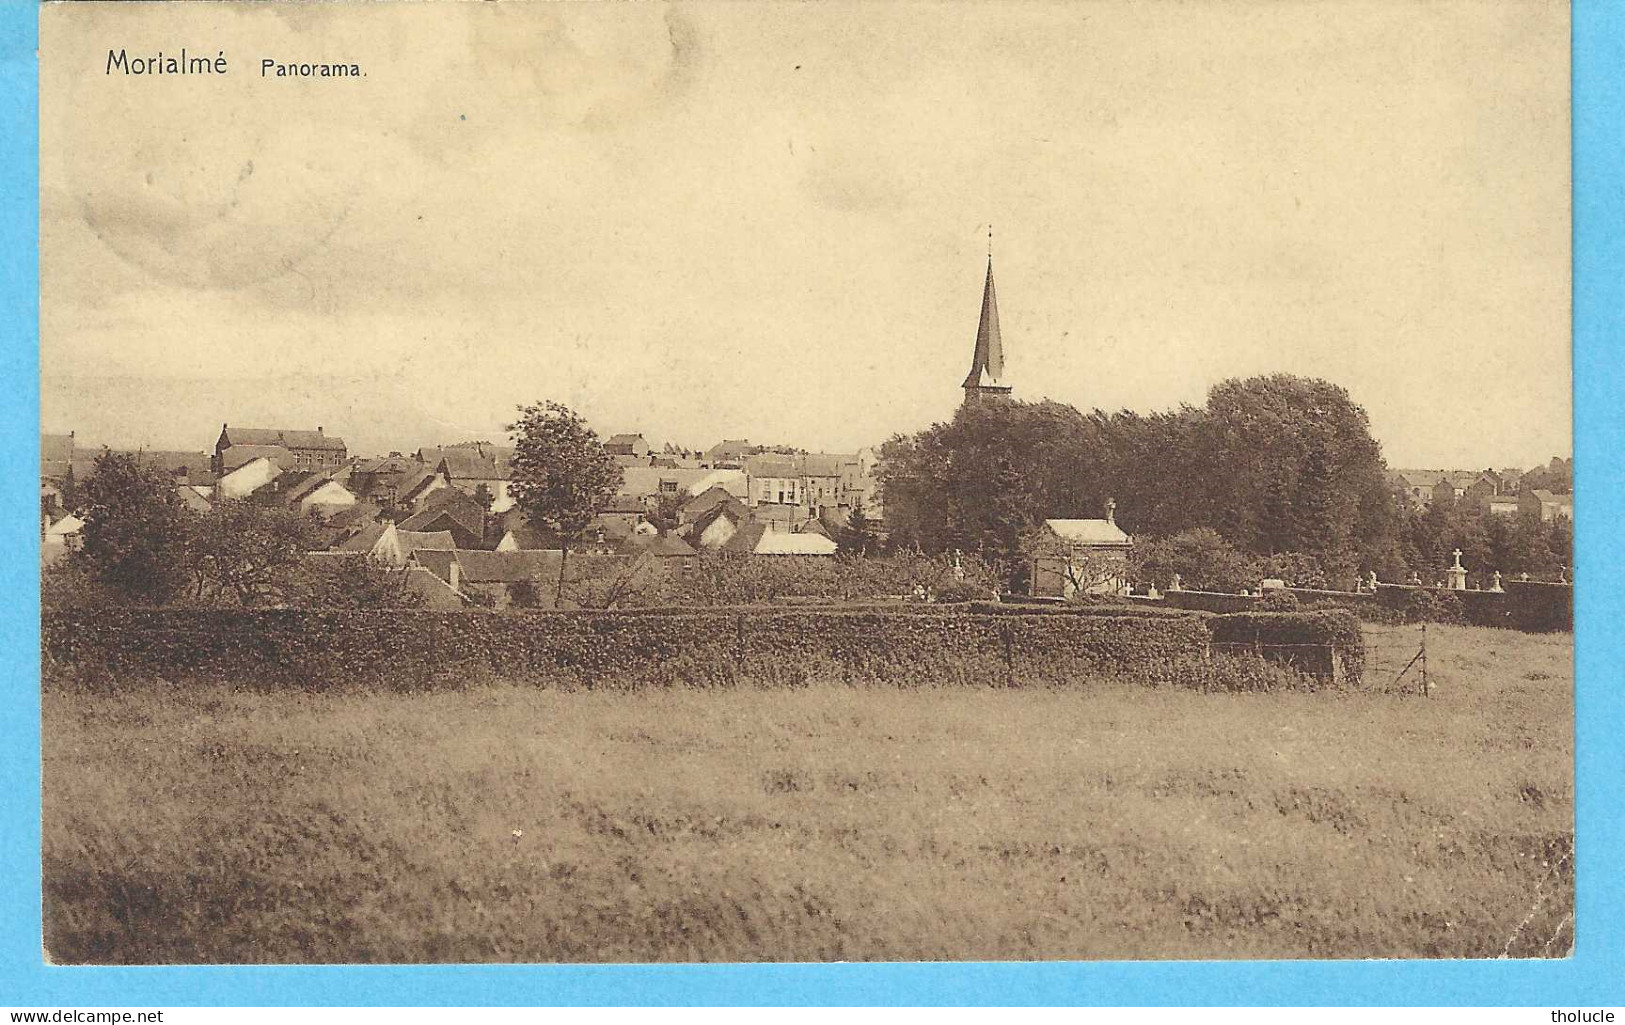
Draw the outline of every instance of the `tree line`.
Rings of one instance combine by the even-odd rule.
[[[1211,389],[1204,404],[1158,413],[1083,411],[1062,403],[1008,401],[962,407],[952,420],[884,444],[877,473],[890,543],[927,552],[974,551],[1004,566],[1019,587],[1029,555],[1031,532],[1047,518],[1099,518],[1111,499],[1119,525],[1136,538],[1135,573],[1164,585],[1170,573],[1183,570],[1186,585],[1256,586],[1261,576],[1279,576],[1301,586],[1352,587],[1355,577],[1373,571],[1389,582],[1441,576],[1458,546],[1486,571],[1555,577],[1573,556],[1569,524],[1490,516],[1463,503],[1439,503],[1425,513],[1410,510],[1394,487],[1366,413],[1343,388],[1323,380],[1280,374],[1224,381]]]

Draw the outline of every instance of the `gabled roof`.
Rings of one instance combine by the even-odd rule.
[[[506,466],[499,466],[495,459],[484,456],[472,449],[447,448],[437,466],[452,480],[502,480],[508,478]]]
[[[373,522],[381,511],[381,507],[369,501],[361,500],[355,504],[336,511],[328,520],[328,526],[336,528],[345,528],[353,526],[363,526]]]
[[[742,519],[747,513],[747,508],[741,500],[721,486],[714,485],[684,502],[679,509],[687,519],[696,520],[720,506],[732,507]]]
[[[84,520],[76,515],[69,513],[54,521],[46,530],[47,537],[63,537],[79,533],[85,525]]]
[[[222,467],[227,473],[259,458],[267,458],[280,469],[287,470],[294,466],[294,457],[289,449],[280,445],[234,444],[222,453]]]
[[[726,439],[704,452],[707,457],[713,459],[721,458],[738,459],[744,456],[751,446],[748,439]]]
[[[454,553],[462,580],[468,584],[509,583],[542,579],[557,575],[561,553],[557,551],[535,551],[531,550],[507,552],[459,550]]]
[[[371,553],[388,528],[388,524],[375,522],[365,526],[359,531],[336,546],[335,550],[348,552]]]
[[[483,536],[484,512],[475,501],[456,489],[448,488],[435,492],[426,499],[424,508],[400,522],[397,527],[402,530],[415,531],[428,527],[445,518],[449,519],[477,538]]]
[[[802,457],[803,463],[803,471],[807,476],[840,477],[847,466],[856,466],[859,462],[855,455],[820,453],[808,453]]]
[[[441,550],[452,550],[456,547],[450,532],[446,531],[424,532],[397,529],[396,532],[402,551],[408,554],[424,549]]]
[[[733,535],[721,546],[721,550],[748,554],[755,552],[757,544],[768,531],[768,525],[761,522],[746,521],[742,523]],[[718,509],[713,512],[721,514],[726,511]],[[695,530],[703,530],[698,523]]]
[[[283,488],[283,495],[287,503],[291,505],[301,502],[324,486],[331,483],[337,483],[329,473],[315,472],[304,476]]]
[[[1113,522],[1103,519],[1045,519],[1045,526],[1060,539],[1075,544],[1098,545],[1124,545],[1130,543],[1131,538]]]
[[[405,471],[396,483],[398,501],[405,500],[416,496],[426,486],[441,477],[436,469],[426,467],[413,470]]]
[[[416,460],[432,470],[444,467],[451,480],[510,480],[510,464],[514,451],[512,447],[495,445],[482,441],[458,443],[442,447],[427,447],[419,449],[415,456]]]
[[[1422,487],[1433,488],[1444,476],[1443,471],[1435,470],[1397,469],[1391,471],[1391,478],[1402,487]]]
[[[737,528],[750,523],[749,510],[736,500],[731,503],[719,503],[699,514],[685,530],[686,537],[697,540],[719,519],[726,518],[733,522]]]
[[[749,457],[745,461],[746,472],[752,477],[785,478],[798,478],[802,475],[799,461],[793,457],[778,455],[761,455]]]
[[[179,497],[183,505],[195,512],[204,513],[209,512],[212,508],[212,503],[197,492],[193,487],[186,485],[179,485],[174,490],[175,494]]]
[[[675,482],[679,494],[689,494],[697,486],[705,482],[719,471],[697,468],[667,468],[640,464],[636,466],[624,467],[622,481],[617,490],[619,494],[635,496],[652,496],[662,493],[661,483],[667,481]]]
[[[623,549],[629,553],[644,552],[659,558],[685,557],[697,555],[696,549],[675,535],[647,535],[635,534],[623,541]]]
[[[450,567],[457,557],[457,552],[453,550],[424,549],[413,552],[410,557],[412,562],[427,569],[444,582],[450,582]]]
[[[835,554],[839,547],[835,542],[821,534],[806,532],[765,531],[761,534],[753,548],[754,553],[760,555],[812,555],[825,556]]]
[[[399,473],[416,470],[420,468],[416,461],[404,456],[395,455],[363,461],[357,465],[355,472],[362,474],[382,474]]]
[[[287,448],[341,450],[346,448],[342,438],[325,435],[322,431],[248,428],[231,428],[227,425],[223,427],[222,436],[232,449],[240,445],[281,446]]]

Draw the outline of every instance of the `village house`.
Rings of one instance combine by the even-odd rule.
[[[641,462],[647,462],[651,452],[651,447],[641,433],[623,433],[612,435],[603,445],[604,450],[610,455],[632,457]]]
[[[1433,470],[1416,470],[1401,469],[1391,471],[1389,477],[1390,486],[1400,493],[1411,509],[1424,510],[1430,507],[1434,499],[1435,489],[1444,476],[1443,471]]]
[[[510,493],[511,473],[510,464],[514,451],[511,447],[498,446],[482,441],[461,443],[436,449],[420,449],[417,455],[420,462],[438,472],[448,485],[472,497],[482,490],[491,497],[491,512],[501,514],[513,508],[514,501]]]
[[[1556,494],[1544,489],[1534,489],[1524,492],[1520,497],[1519,512],[1524,515],[1537,517],[1542,522],[1551,522],[1559,519],[1574,520],[1573,494]]]
[[[233,448],[240,446],[280,447],[290,453],[290,463],[283,468],[307,471],[335,469],[349,460],[343,439],[326,435],[320,425],[314,431],[302,430],[247,428],[231,428],[224,423],[215,448],[210,470],[217,477],[222,476],[234,465],[242,465],[243,458],[229,464],[226,455]],[[257,452],[254,457],[268,453]]]
[[[561,566],[562,552],[549,550],[493,551],[469,550],[418,550],[413,557],[414,563],[428,569],[455,591],[495,608],[507,608],[513,606],[521,588],[529,588],[539,603],[549,605]]]
[[[745,469],[748,480],[747,501],[751,508],[766,505],[791,506],[800,507],[806,505],[807,494],[799,466],[791,458],[764,455],[751,457],[746,460]]]
[[[704,452],[704,459],[710,468],[719,468],[738,469],[742,467],[744,458],[755,451],[747,439],[726,439]]]
[[[189,511],[200,514],[207,513],[214,507],[208,497],[212,492],[212,488],[201,488],[189,485],[177,485],[174,489],[174,493],[181,502]]]
[[[683,499],[719,485],[743,497],[745,490],[745,474],[738,470],[715,470],[703,468],[671,468],[652,466],[623,468],[623,479],[617,490],[617,495],[639,498],[650,510],[662,498],[676,498]]]
[[[674,534],[634,534],[623,542],[621,549],[623,554],[648,559],[650,564],[668,579],[676,579],[689,574],[699,553],[694,547]]]
[[[1076,594],[1122,594],[1128,590],[1128,563],[1134,540],[1115,523],[1115,501],[1106,503],[1106,516],[1102,519],[1048,519],[1044,521],[1039,549],[1032,558],[1029,593],[1036,596],[1069,598]]]
[[[414,487],[426,479],[438,477],[435,472],[414,459],[392,452],[388,456],[358,462],[351,471],[348,486],[359,499],[377,504],[382,508],[396,508]]]
[[[455,488],[446,488],[431,494],[424,502],[420,510],[399,522],[398,529],[421,532],[445,532],[451,534],[458,549],[477,549],[486,547],[486,512],[474,499]]]
[[[723,549],[739,530],[751,521],[749,509],[735,497],[720,489],[711,489],[695,499],[692,509],[685,507],[683,515],[689,521],[683,532],[691,546],[705,550],[714,551]]]
[[[315,473],[308,475],[288,488],[285,502],[288,508],[303,515],[316,515],[326,520],[341,510],[357,504],[358,499],[345,485],[338,475]]]
[[[752,520],[740,526],[721,547],[722,550],[742,554],[774,556],[829,557],[837,553],[839,546],[825,535],[814,530],[796,530],[772,521]]]
[[[1481,474],[1473,471],[1441,471],[1433,489],[1431,504],[1449,505],[1467,498],[1469,490],[1479,483]]]
[[[258,455],[220,474],[213,486],[213,497],[215,501],[224,501],[245,499],[277,478],[285,471],[271,456]]]
[[[452,550],[456,547],[449,532],[416,532],[399,530],[393,522],[385,521],[367,526],[338,545],[334,550],[365,555],[381,564],[398,567],[407,565],[413,553],[422,550]]]

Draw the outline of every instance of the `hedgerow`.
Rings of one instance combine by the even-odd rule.
[[[1346,614],[1208,616],[1188,613],[1114,614],[1106,607],[1037,614],[990,613],[982,606],[875,607],[845,609],[649,610],[634,612],[437,612],[386,610],[54,610],[43,617],[43,651],[50,676],[104,684],[127,675],[215,674],[255,680],[266,686],[322,689],[351,683],[410,688],[455,686],[475,672],[560,685],[588,687],[803,685],[815,679],[914,685],[1065,683],[1108,676],[1175,684],[1189,676],[1184,667],[1209,659],[1211,641],[1249,640],[1338,647],[1352,680],[1358,680],[1361,659],[1358,628]],[[1330,658],[1318,656],[1292,660],[1303,671],[1329,673]]]

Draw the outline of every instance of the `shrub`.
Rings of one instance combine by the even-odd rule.
[[[1301,604],[1297,596],[1286,589],[1273,589],[1266,592],[1257,604],[1257,610],[1263,612],[1295,612],[1300,610]]]
[[[1202,692],[1249,693],[1312,690],[1321,689],[1326,682],[1285,662],[1250,653],[1215,654],[1205,661],[1185,665],[1181,671],[1187,685]]]
[[[992,592],[991,588],[975,584],[969,581],[956,581],[945,584],[935,592],[934,599],[937,603],[957,604],[984,601],[988,599]]]
[[[1411,592],[1406,599],[1402,612],[1405,623],[1436,623],[1459,624],[1465,621],[1465,610],[1459,597],[1450,591],[1433,589],[1418,589]]]
[[[487,668],[513,679],[568,686],[728,686],[746,680],[764,685],[801,685],[813,679],[884,681],[902,685],[1005,684],[1029,680],[1070,683],[1104,674],[1171,681],[1173,663],[1205,656],[1209,634],[1205,616],[998,615],[938,608],[925,613],[884,610],[805,610],[624,612],[400,612],[333,610],[121,610],[93,615],[64,610],[47,614],[42,624],[45,660],[51,674],[98,678],[136,674],[214,673],[250,676],[266,685],[320,689],[360,682],[386,686],[437,687]]]

